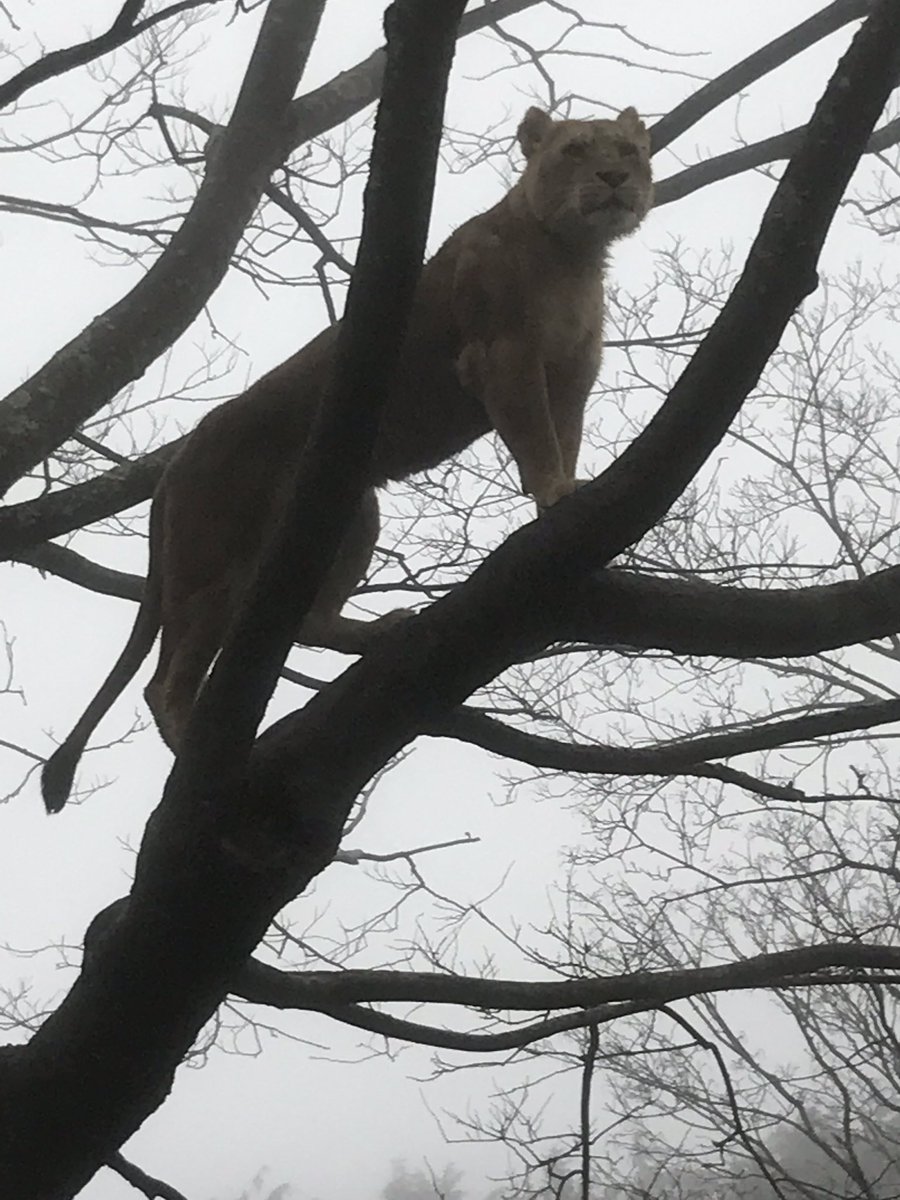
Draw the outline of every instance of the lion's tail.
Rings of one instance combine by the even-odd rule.
[[[60,812],[70,795],[76,768],[90,736],[137,670],[152,648],[160,625],[161,609],[161,574],[158,553],[161,548],[163,495],[161,490],[154,500],[150,515],[148,571],[144,593],[129,637],[115,664],[69,735],[46,761],[41,774],[42,795],[48,813]]]

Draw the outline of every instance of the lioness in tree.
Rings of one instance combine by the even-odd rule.
[[[434,466],[494,428],[519,466],[522,490],[545,508],[574,489],[585,402],[600,365],[604,300],[603,277],[609,244],[634,230],[650,208],[652,193],[648,131],[630,107],[613,120],[559,120],[531,107],[517,133],[527,163],[520,179],[497,205],[456,229],[422,271],[403,351],[372,456],[370,487],[297,640],[358,653],[386,618],[367,622],[344,617],[340,611],[368,567],[380,526],[375,487]],[[139,667],[161,629],[160,663],[144,693],[165,742],[176,751],[194,699],[216,655],[293,479],[299,452],[329,380],[337,329],[334,325],[239,396],[206,415],[163,476],[152,502],[148,583],[130,636],[116,664],[70,735],[47,761],[41,778],[48,811],[59,811],[68,796],[78,760],[94,728]]]

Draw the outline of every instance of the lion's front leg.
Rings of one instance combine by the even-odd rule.
[[[585,481],[576,479],[578,459],[581,447],[586,404],[599,369],[600,356],[599,347],[589,353],[585,352],[573,357],[572,361],[561,364],[548,364],[547,371],[548,400],[561,451],[564,475],[578,486]]]
[[[567,473],[555,425],[550,410],[545,369],[535,347],[528,345],[524,337],[497,338],[489,345],[477,344],[467,347],[460,359],[460,369],[467,385],[479,396],[494,427],[511,453],[518,467],[523,493],[533,496],[539,507],[548,507],[573,489],[573,481]]]

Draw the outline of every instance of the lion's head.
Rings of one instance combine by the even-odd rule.
[[[555,120],[538,108],[529,108],[518,129],[518,139],[527,163],[520,185],[532,213],[548,231],[568,241],[587,240],[604,244],[630,233],[641,223],[652,202],[649,134],[634,108],[628,107],[614,119],[578,120]]]

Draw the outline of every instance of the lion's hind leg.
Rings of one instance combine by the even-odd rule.
[[[409,610],[398,609],[376,619],[364,620],[343,616],[341,610],[368,569],[380,529],[379,509],[376,492],[370,488],[362,498],[358,512],[346,530],[339,550],[312,607],[303,622],[297,639],[301,644],[322,646],[348,653],[361,653],[373,638],[409,615]]]
[[[163,613],[159,662],[144,694],[163,739],[173,752],[177,754],[197,695],[224,640],[232,615],[235,586],[233,579],[209,585],[180,600]]]

